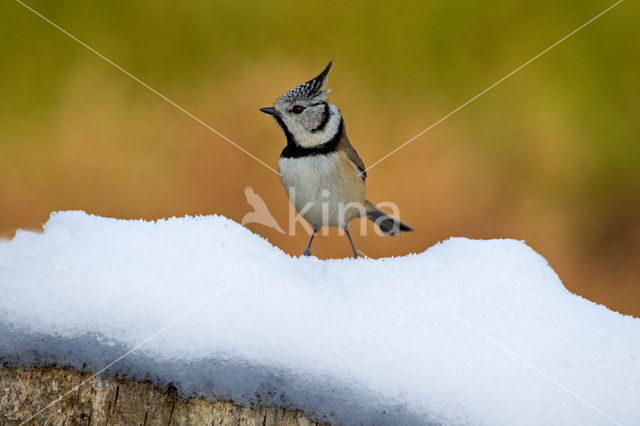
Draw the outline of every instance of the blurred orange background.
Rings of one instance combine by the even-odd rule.
[[[148,1],[94,3],[38,0],[29,5],[276,169],[285,138],[272,120],[258,111],[285,91],[317,74],[331,57],[337,60],[329,80],[330,100],[342,109],[350,139],[368,166],[612,4],[604,1],[522,3],[421,1],[322,3],[193,1],[167,4]],[[522,239],[548,260],[569,290],[623,313],[640,316],[640,100],[639,5],[624,2],[369,171],[369,200],[395,202],[401,209],[402,219],[417,230],[397,238],[355,235],[357,247],[374,258],[419,252],[451,236]],[[238,221],[251,210],[243,191],[249,185],[265,200],[280,225],[286,228],[288,201],[276,175],[16,2],[3,2],[0,8],[5,24],[0,30],[2,61],[0,78],[0,235],[10,239],[17,228],[38,229],[52,211],[75,209],[110,217],[155,219],[169,216],[220,214]],[[308,237],[300,227],[293,238],[255,223],[248,227],[291,255],[302,253]],[[313,252],[321,258],[350,256],[348,241],[333,229],[329,236],[316,239]]]

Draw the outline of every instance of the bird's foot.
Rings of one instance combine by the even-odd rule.
[[[303,253],[302,255],[305,256],[311,256],[312,254],[310,250],[308,249],[306,249]]]

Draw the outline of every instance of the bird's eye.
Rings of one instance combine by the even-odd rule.
[[[305,107],[299,105],[295,105],[292,109],[292,112],[296,114],[298,114],[302,113],[305,109]]]

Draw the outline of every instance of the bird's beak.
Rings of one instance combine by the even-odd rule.
[[[266,114],[274,116],[277,116],[278,114],[274,108],[272,107],[263,107],[265,108],[261,108],[260,111]]]

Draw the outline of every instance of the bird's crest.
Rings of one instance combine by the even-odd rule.
[[[325,97],[331,90],[321,90],[324,85],[326,84],[328,75],[333,65],[334,61],[332,60],[318,76],[292,89],[280,97],[279,101],[290,102],[312,99],[318,97]]]

